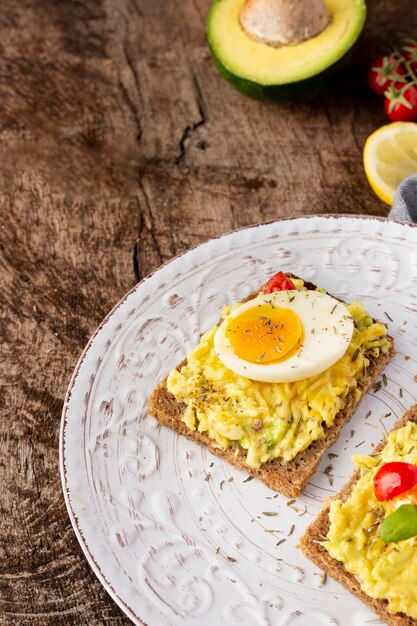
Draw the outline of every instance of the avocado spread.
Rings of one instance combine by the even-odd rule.
[[[361,470],[361,476],[353,488],[347,500],[343,502],[339,499],[332,501],[329,514],[330,524],[327,541],[322,543],[332,557],[342,562],[347,570],[359,579],[362,590],[373,598],[388,600],[388,607],[391,614],[401,612],[412,618],[417,618],[417,537],[388,544],[381,539],[378,525],[399,506],[395,501],[379,502],[374,494],[373,477],[382,464],[393,461],[399,461],[417,464],[417,425],[409,421],[406,426],[389,434],[386,445],[379,454],[372,456],[354,456],[353,460]]]
[[[332,366],[320,374],[304,380],[290,383],[275,383],[257,382],[243,377],[226,368],[216,355],[213,344],[217,326],[213,327],[202,336],[199,343],[187,357],[187,363],[179,371],[175,369],[168,375],[167,388],[178,401],[185,404],[183,421],[190,429],[206,433],[220,448],[234,447],[237,455],[244,449],[248,466],[255,468],[272,459],[279,458],[290,461],[314,441],[325,437],[325,429],[331,426],[337,413],[345,406],[348,394],[353,394],[356,400],[361,394],[361,383],[371,359],[389,350],[385,325],[373,321],[361,303],[355,302],[346,306],[356,323],[350,344],[345,354]],[[225,307],[223,317],[227,316],[233,307]],[[296,288],[303,288],[303,281],[297,280]]]

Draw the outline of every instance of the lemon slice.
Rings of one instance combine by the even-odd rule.
[[[389,205],[393,205],[394,194],[396,189],[403,179],[412,174],[417,173],[417,123],[407,122],[396,122],[382,127],[370,135],[365,143],[363,156],[365,172],[372,188],[378,197]]]

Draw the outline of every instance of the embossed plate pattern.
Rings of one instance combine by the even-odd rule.
[[[352,472],[351,454],[368,450],[417,397],[417,347],[417,228],[378,219],[322,216],[274,222],[238,231],[208,242],[171,261],[135,287],[106,318],[86,348],[72,378],[63,410],[60,450],[63,488],[72,524],[89,563],[108,592],[135,624],[153,626],[216,625],[265,626],[359,626],[378,623],[373,613],[332,580],[323,581],[320,571],[305,559],[294,546],[306,526],[321,509],[323,498],[337,491]],[[194,346],[200,333],[217,321],[222,304],[236,301],[255,290],[267,277],[279,269],[291,271],[322,286],[337,296],[364,301],[373,316],[388,322],[399,354],[386,369],[387,378],[379,391],[369,394],[330,452],[339,455],[330,461],[327,453],[301,498],[293,503],[240,472],[191,442],[158,425],[147,413],[147,398],[154,387]]]

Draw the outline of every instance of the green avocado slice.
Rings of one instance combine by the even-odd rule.
[[[315,37],[294,45],[288,45],[277,48],[255,40],[245,33],[240,23],[239,14],[246,0],[214,0],[209,11],[207,23],[207,33],[209,45],[217,67],[221,74],[238,89],[249,95],[260,98],[287,99],[304,99],[315,96],[327,76],[343,65],[347,55],[358,38],[364,25],[366,14],[366,6],[364,0],[323,0],[330,16],[330,24]]]

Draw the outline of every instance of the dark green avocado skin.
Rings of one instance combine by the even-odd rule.
[[[237,76],[230,72],[219,60],[212,49],[211,50],[214,62],[220,74],[234,86],[239,91],[252,98],[260,100],[266,100],[278,102],[305,102],[317,98],[325,92],[335,87],[341,70],[348,66],[353,55],[353,51],[359,41],[357,39],[352,47],[335,63],[318,74],[309,78],[293,83],[289,83],[281,85],[271,85],[265,86]]]

